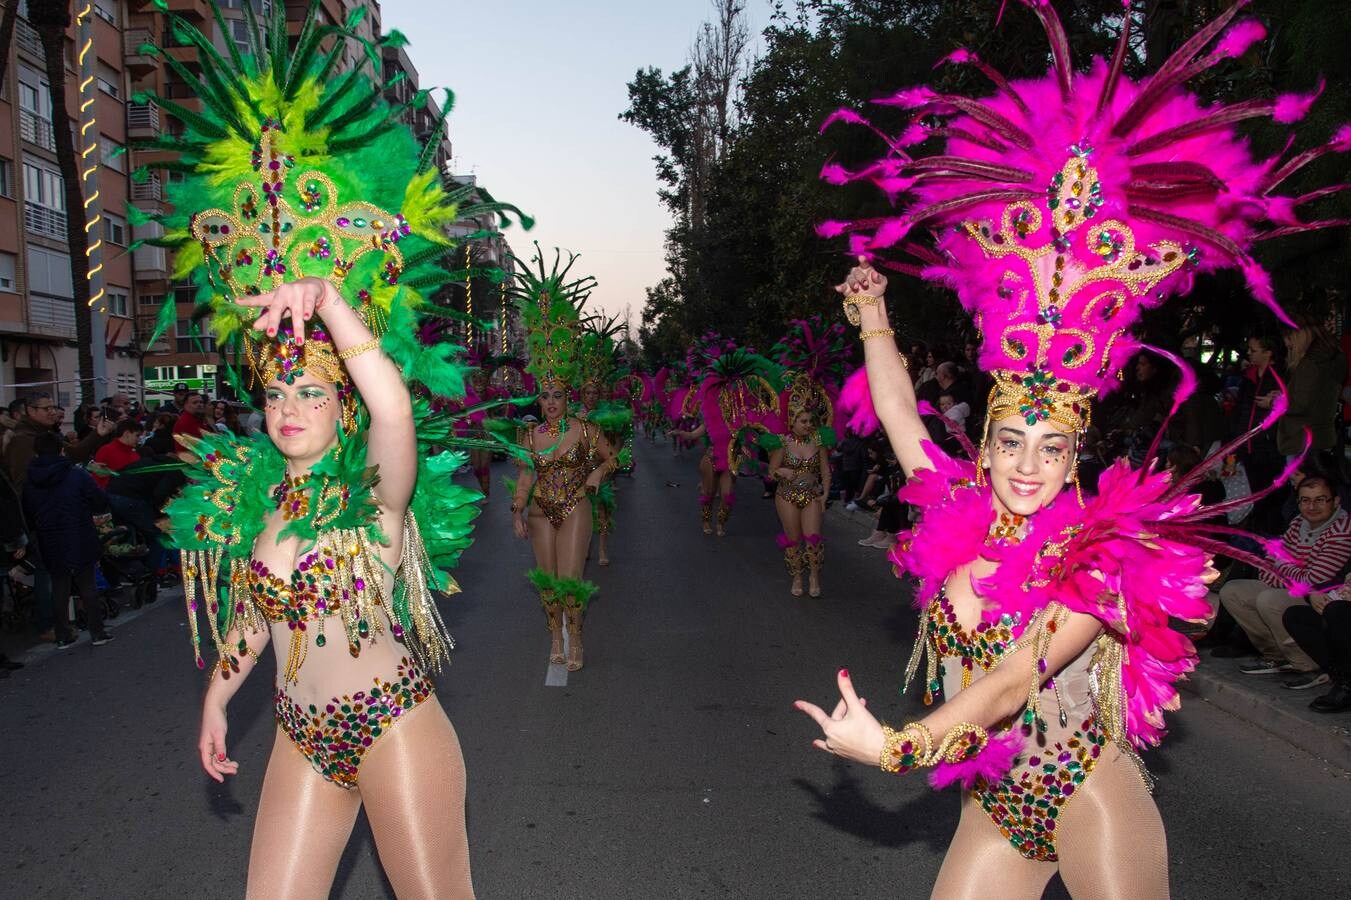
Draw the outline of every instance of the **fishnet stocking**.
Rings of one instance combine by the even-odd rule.
[[[1002,900],[1038,900],[1056,869],[1055,863],[1026,859],[1002,836],[978,802],[968,794],[963,794],[958,828],[950,845],[931,895],[931,900],[979,900],[996,895]]]
[[[1160,815],[1131,761],[1109,746],[1059,818],[1056,841],[1059,873],[1073,900],[1169,900],[1166,838]],[[1025,859],[1000,833],[975,799],[968,795],[963,797],[959,824],[932,892],[931,900],[975,900],[989,896],[993,889],[1002,900],[1039,900],[1058,864]]]
[[[1109,745],[1081,789],[1067,805],[1061,818],[1057,842],[1061,877],[1074,900],[1168,900],[1169,886],[1166,837],[1161,817],[1133,762]]]
[[[358,793],[335,786],[321,777],[279,728],[262,788],[251,848],[246,894],[247,900],[323,900],[329,896],[335,873],[362,801]]]
[[[368,752],[360,767],[359,789],[384,871],[400,900],[473,900],[465,816],[466,773],[456,732],[438,702],[424,702],[409,713]]]

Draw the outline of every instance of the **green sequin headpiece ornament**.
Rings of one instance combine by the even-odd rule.
[[[435,167],[436,140],[421,146],[401,118],[429,101],[422,90],[400,108],[389,107],[368,71],[379,72],[381,48],[405,43],[396,32],[373,44],[353,33],[365,12],[359,7],[342,26],[321,25],[315,1],[292,43],[281,3],[261,26],[250,3],[243,5],[247,50],[226,39],[224,57],[208,37],[180,16],[169,15],[168,33],[176,44],[197,50],[196,70],[150,43],[139,48],[171,69],[201,99],[201,112],[156,94],[137,94],[136,102],[153,103],[184,125],[183,134],[135,143],[134,149],[173,152],[178,158],[152,166],[183,175],[166,186],[170,211],[154,215],[132,210],[133,224],[158,223],[164,234],[146,242],[176,250],[173,278],[197,285],[197,307],[192,322],[207,321],[227,377],[238,392],[306,371],[344,386],[351,385],[323,333],[310,335],[301,349],[284,330],[277,341],[257,341],[249,327],[257,312],[234,301],[310,275],[327,279],[363,318],[413,390],[419,461],[418,481],[405,521],[404,552],[390,597],[380,597],[378,507],[371,489],[379,475],[366,465],[365,412],[355,400],[354,428],[340,430],[335,449],[311,470],[312,503],[281,532],[301,539],[303,546],[344,547],[351,563],[338,580],[351,596],[342,609],[350,646],[383,628],[374,608],[385,608],[394,633],[420,664],[436,664],[450,646],[428,590],[458,591],[448,573],[469,540],[480,494],[450,481],[468,450],[480,444],[506,450],[499,442],[459,439],[449,413],[433,412],[430,398],[464,396],[462,349],[450,343],[422,344],[417,334],[430,318],[464,317],[426,299],[441,289],[477,276],[501,281],[500,270],[455,268],[452,260],[465,259],[463,243],[496,234],[486,230],[453,241],[446,233],[453,221],[516,214],[526,228],[530,220],[473,187],[446,189]],[[184,552],[185,586],[191,611],[201,601],[226,674],[238,661],[223,637],[233,625],[261,626],[245,585],[254,542],[275,505],[270,493],[285,474],[285,459],[265,435],[243,440],[209,433],[191,445],[199,462],[189,469],[190,484],[168,507],[173,543]],[[148,342],[153,344],[178,315],[171,295]],[[352,70],[338,70],[351,44],[359,50]],[[450,105],[450,93],[431,134],[441,134]],[[230,26],[213,1],[210,10],[222,34]],[[140,183],[150,176],[144,167],[132,175]]]

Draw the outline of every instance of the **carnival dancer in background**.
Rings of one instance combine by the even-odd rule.
[[[616,357],[618,349],[612,337],[620,330],[613,319],[607,322],[592,320],[579,337],[579,370],[582,379],[579,391],[579,404],[575,412],[577,417],[597,427],[616,456],[615,466],[609,469],[592,498],[593,530],[597,537],[597,562],[601,567],[609,566],[608,539],[614,528],[617,503],[614,475],[631,463],[632,451],[630,446],[634,415],[627,402],[618,402],[612,399],[621,373]]]
[[[702,532],[723,537],[736,500],[734,474],[744,452],[760,433],[783,427],[776,423],[781,370],[771,361],[711,332],[695,342],[687,355],[687,369],[696,374],[694,386],[682,402],[682,412],[694,411],[700,419],[696,428],[672,431],[677,437],[703,441],[705,450],[699,461]],[[715,500],[719,501],[716,530],[713,525]]]
[[[501,205],[472,205],[444,191],[429,150],[397,119],[363,70],[381,46],[321,25],[312,9],[291,46],[282,9],[276,6],[264,36],[249,21],[250,60],[217,55],[211,40],[178,15],[169,20],[176,42],[199,49],[204,82],[199,112],[155,96],[154,102],[184,119],[187,132],[172,142],[183,179],[169,184],[169,211],[152,217],[205,297],[203,308],[237,390],[263,392],[267,433],[247,438],[210,431],[184,442],[190,483],[167,508],[173,542],[182,553],[184,587],[194,645],[201,610],[217,653],[203,704],[198,752],[203,769],[218,782],[240,768],[228,755],[226,708],[271,642],[276,653],[276,738],[259,799],[246,887],[249,898],[326,898],[358,811],[364,807],[386,875],[399,897],[472,898],[465,820],[465,769],[456,732],[434,695],[431,677],[452,647],[431,592],[459,590],[446,573],[469,541],[477,494],[451,481],[466,454],[432,451],[432,445],[456,447],[453,418],[431,414],[430,397],[462,395],[464,370],[453,344],[423,345],[418,338],[429,294],[462,277],[440,263],[461,250],[445,236],[459,216],[491,216]],[[340,80],[328,77],[344,54],[354,54],[357,66]],[[172,296],[161,310],[159,332],[176,319]]]
[[[829,450],[835,444],[833,396],[837,396],[849,355],[841,323],[828,325],[818,313],[809,320],[794,320],[788,333],[771,350],[771,355],[784,369],[784,388],[780,396],[780,420],[785,426],[783,433],[767,432],[760,437],[760,447],[769,451],[769,475],[776,481],[774,499],[782,529],[777,538],[791,579],[790,594],[802,596],[804,567],[808,574],[808,595],[814,598],[821,596],[820,576],[826,554],[822,527],[831,482]]]
[[[579,382],[580,310],[595,281],[589,277],[568,281],[568,274],[577,257],[571,254],[565,266],[557,253],[551,270],[547,270],[539,249],[532,265],[518,259],[512,292],[527,330],[528,372],[536,378],[542,421],[523,428],[519,439],[530,460],[522,465],[513,491],[512,514],[515,536],[530,540],[537,565],[526,575],[539,592],[551,638],[550,663],[565,663],[570,672],[583,667],[582,620],[597,586],[582,578],[593,529],[592,498],[617,465],[615,456],[599,427],[569,413],[569,389]],[[563,618],[568,628],[568,649],[564,657]]]
[[[465,407],[474,410],[467,415],[468,435],[488,442],[489,436],[484,427],[484,421],[489,411],[481,406],[494,398],[496,392],[492,386],[486,356],[480,352],[469,359],[475,366],[468,379],[466,394],[463,402]],[[493,451],[489,446],[470,450],[468,462],[486,500],[491,495],[491,467]]]
[[[940,157],[909,156],[894,142],[891,157],[856,174],[835,166],[825,176],[837,182],[874,177],[892,197],[900,180],[908,185],[894,217],[824,226],[824,234],[851,233],[861,260],[840,286],[847,318],[862,329],[870,403],[910,480],[901,497],[922,513],[890,555],[894,566],[917,577],[921,625],[908,675],[928,656],[925,702],[945,692],[947,700],[922,719],[892,730],[875,719],[844,669],[837,676],[841,699],[832,714],[798,701],[823,731],[818,748],[895,773],[932,765],[931,783],[964,785],[960,823],[932,893],[939,898],[986,897],[994,884],[1003,898],[1036,898],[1057,871],[1075,898],[1166,898],[1169,893],[1165,831],[1137,753],[1163,738],[1163,712],[1179,705],[1173,682],[1196,666],[1195,649],[1168,621],[1205,619],[1212,552],[1227,552],[1264,567],[1264,560],[1228,549],[1221,539],[1224,504],[1204,507],[1193,486],[1233,444],[1177,479],[1155,464],[1153,449],[1138,470],[1122,459],[1102,473],[1095,497],[1080,496],[1075,453],[1090,423],[1093,399],[1115,387],[1117,374],[1140,345],[1129,334],[1142,311],[1190,288],[1195,271],[1239,267],[1256,296],[1283,317],[1249,248],[1255,241],[1329,224],[1300,222],[1293,211],[1304,201],[1273,197],[1272,190],[1311,158],[1351,147],[1351,133],[1285,161],[1254,161],[1231,123],[1263,114],[1294,122],[1314,96],[1285,96],[1219,109],[1202,105],[1183,84],[1221,59],[1240,55],[1265,33],[1255,20],[1232,23],[1241,3],[1226,11],[1140,84],[1123,75],[1132,17],[1125,17],[1117,53],[1080,74],[1072,68],[1065,32],[1048,0],[1028,0],[1052,39],[1052,70],[1043,81],[1010,83],[971,53],[957,50],[947,61],[972,64],[995,82],[997,93],[982,100],[908,88],[886,102],[913,110],[918,131],[948,139]],[[969,463],[949,458],[930,442],[888,322],[884,277],[867,259],[922,227],[935,233],[936,251],[914,242],[900,245],[923,265],[887,264],[952,286],[984,335],[979,362],[995,379],[981,445]],[[1194,387],[1186,366],[1173,412]],[[1259,427],[1270,428],[1281,412],[1281,402]],[[831,119],[863,120],[848,110]],[[841,405],[870,406],[847,396]]]

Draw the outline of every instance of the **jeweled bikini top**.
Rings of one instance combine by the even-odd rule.
[[[326,619],[341,615],[351,656],[359,656],[362,641],[384,629],[373,613],[374,607],[383,606],[379,573],[358,562],[366,556],[354,551],[355,545],[344,548],[341,540],[332,544],[322,543],[299,560],[289,580],[278,577],[258,558],[251,559],[247,580],[249,592],[259,613],[269,623],[285,622],[291,633],[290,647],[283,675],[284,681],[294,683],[308,650],[308,622],[318,622],[314,644],[322,649],[327,643],[324,631]],[[396,624],[394,637],[402,638],[401,630]]]

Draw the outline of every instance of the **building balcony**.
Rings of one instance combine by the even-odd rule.
[[[76,335],[74,304],[73,300],[55,298],[32,294],[29,299],[28,308],[28,325],[31,333],[48,337],[74,339]]]
[[[143,75],[153,71],[160,65],[158,59],[154,56],[141,51],[142,45],[154,42],[155,35],[151,30],[143,28],[124,31],[124,65],[133,76]]]
[[[24,218],[25,228],[28,232],[62,241],[68,239],[67,218],[64,212],[56,210],[29,202],[25,202],[25,213]]]
[[[126,108],[128,137],[132,139],[150,139],[161,135],[160,111],[158,107],[153,104],[127,103]]]
[[[163,200],[163,187],[159,175],[151,173],[143,184],[132,180],[130,198],[133,202],[158,203]]]
[[[16,17],[15,23],[14,42],[19,50],[26,53],[40,63],[45,64],[45,56],[39,34],[26,20],[20,17]]]
[[[51,151],[55,150],[53,125],[49,119],[42,118],[29,110],[20,108],[20,132],[22,140],[43,149]]]

